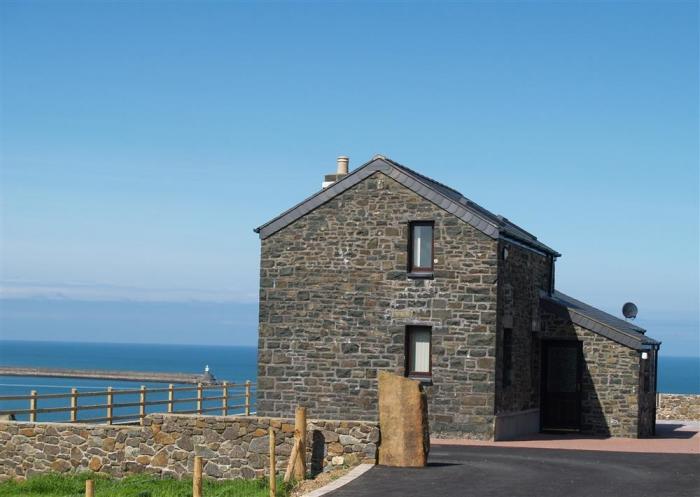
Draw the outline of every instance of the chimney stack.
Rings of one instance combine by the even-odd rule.
[[[339,156],[337,159],[337,174],[340,175],[348,175],[349,158],[345,156]]]
[[[322,184],[322,188],[326,188],[330,186],[336,182],[349,174],[349,158],[346,156],[339,156],[337,159],[337,170],[335,174],[325,175]]]

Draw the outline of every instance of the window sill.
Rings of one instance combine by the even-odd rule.
[[[432,376],[425,376],[409,375],[408,378],[412,380],[415,380],[421,382],[421,384],[428,386],[432,386],[433,385]]]
[[[410,279],[434,279],[434,273],[432,272],[408,272],[406,276]]]

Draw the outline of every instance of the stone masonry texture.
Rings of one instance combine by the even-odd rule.
[[[540,347],[539,335],[533,332],[533,322],[540,322],[540,291],[549,291],[551,266],[550,258],[507,242],[501,241],[499,253],[499,303],[498,366],[496,370],[496,414],[516,412],[539,407],[539,397],[540,381],[539,373]],[[512,334],[512,367],[510,373],[510,383],[505,383],[503,363],[503,337],[504,329],[510,329]]]
[[[333,419],[377,420],[377,375],[380,370],[405,375],[405,327],[417,324],[432,327],[432,381],[424,385],[427,394],[430,429],[433,436],[493,439],[496,415],[534,411],[540,407],[541,340],[567,338],[583,342],[582,433],[633,437],[650,435],[654,420],[654,391],[644,391],[642,369],[638,352],[571,323],[567,318],[547,313],[541,305],[540,293],[552,290],[554,265],[551,257],[509,241],[493,239],[382,173],[378,172],[261,241],[260,300],[258,362],[257,413],[266,416],[291,416],[299,403],[318,416]],[[434,222],[434,279],[416,279],[406,272],[410,221]],[[504,331],[511,333],[511,367],[505,378]]]
[[[251,416],[206,416],[153,414],[146,417],[144,426],[129,426],[56,423],[0,422],[0,479],[19,479],[48,472],[61,473],[91,471],[121,477],[132,474],[145,473],[174,478],[191,477],[194,455],[201,455],[204,460],[203,471],[206,477],[214,479],[259,478],[268,474],[269,428],[273,428],[276,435],[277,471],[283,474],[293,445],[294,420]],[[377,425],[369,422],[309,420],[307,437],[307,466],[313,473],[331,469],[334,461],[338,464],[375,463],[380,435]]]
[[[700,395],[682,394],[659,394],[657,413],[657,419],[668,420],[687,420],[700,421]]]
[[[495,386],[497,279],[497,242],[383,174],[378,172],[262,241],[261,260],[257,413],[267,416],[291,416],[297,404],[306,406],[317,416],[334,419],[377,420],[377,372],[383,370],[404,375],[405,366],[404,343],[407,324],[432,326],[432,385],[426,385],[430,426],[434,434],[492,439]],[[407,276],[407,248],[410,221],[434,221],[434,279],[412,279]]]
[[[559,317],[544,312],[544,330],[540,333],[542,338],[569,339],[581,341],[583,356],[581,412],[581,428],[584,433],[606,436],[633,437],[649,435],[650,433],[639,433],[639,408],[638,399],[640,383],[639,370],[640,357],[638,352],[601,336]]]
[[[642,360],[640,356],[638,371],[639,371],[638,401],[639,405],[638,422],[638,435],[641,437],[646,437],[654,434],[656,419],[656,408],[657,396],[655,380],[657,373],[655,370],[657,359],[658,351],[652,350],[648,352],[648,360]],[[645,383],[645,373],[648,369],[648,379]]]
[[[499,253],[499,329],[498,366],[496,370],[496,414],[522,411],[540,407],[541,343],[542,339],[569,339],[581,341],[583,346],[583,368],[581,391],[581,428],[584,433],[632,437],[651,435],[654,418],[653,408],[655,392],[645,392],[640,367],[640,356],[638,352],[573,324],[569,320],[543,313],[540,304],[540,291],[547,291],[550,283],[551,264],[547,257],[503,241]],[[503,331],[506,327],[512,330],[512,367],[509,384],[503,381]],[[654,361],[652,357],[644,363],[645,367],[653,367]],[[649,377],[656,375],[652,369]],[[507,258],[503,253],[507,248]]]

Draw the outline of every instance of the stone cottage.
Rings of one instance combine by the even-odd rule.
[[[591,434],[633,437],[652,435],[654,428],[657,355],[660,343],[646,336],[645,330],[592,307],[555,290],[555,262],[560,254],[514,223],[475,204],[455,190],[384,157],[377,156],[349,174],[347,157],[339,157],[337,173],[325,177],[323,189],[255,230],[261,238],[261,259],[257,409],[262,416],[291,416],[297,404],[306,405],[315,418],[371,420],[377,419],[377,372],[383,369],[423,381],[428,397],[432,435],[500,439],[541,431],[578,431]]]

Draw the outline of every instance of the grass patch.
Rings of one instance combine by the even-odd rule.
[[[161,479],[150,475],[139,475],[116,479],[89,473],[69,475],[49,474],[31,477],[22,482],[10,481],[0,483],[0,497],[84,497],[85,480],[92,478],[95,482],[95,497],[192,497],[192,480]],[[203,485],[203,497],[270,497],[266,480],[239,480],[217,481],[204,480]],[[277,485],[277,497],[287,497],[291,488],[280,480]]]

